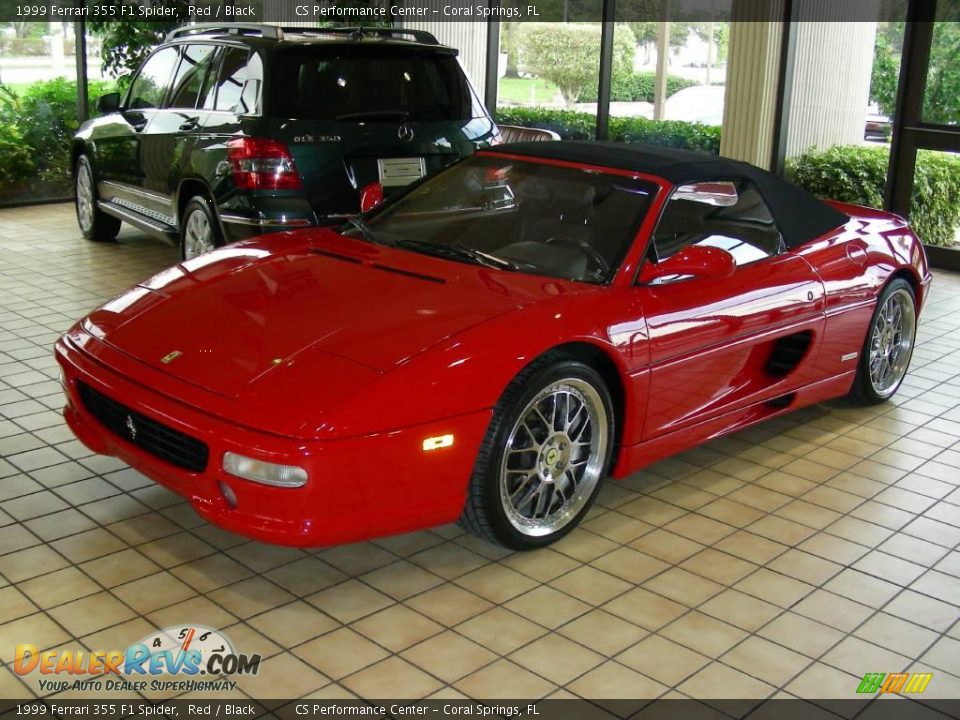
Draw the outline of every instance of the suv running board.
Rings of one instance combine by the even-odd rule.
[[[145,232],[174,244],[179,244],[179,233],[177,229],[167,224],[154,219],[146,217],[132,210],[109,201],[100,200],[96,203],[100,210]]]

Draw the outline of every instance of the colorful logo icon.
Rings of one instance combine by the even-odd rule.
[[[932,673],[866,673],[860,683],[856,691],[859,694],[891,693],[918,694],[924,692],[932,677]]]

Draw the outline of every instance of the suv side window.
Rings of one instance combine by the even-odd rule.
[[[230,47],[224,51],[215,88],[211,88],[204,100],[204,108],[243,114],[257,114],[260,110],[260,100],[263,75],[262,63],[258,55],[242,48]]]
[[[125,107],[132,110],[155,108],[160,106],[169,84],[172,72],[177,62],[179,54],[179,49],[175,47],[168,47],[160,50],[151,56],[142,67],[136,78],[129,89]]]
[[[737,191],[736,203],[728,206],[719,206],[675,196],[668,201],[654,234],[653,241],[657,260],[661,261],[690,245],[712,246],[726,250],[734,256],[738,267],[780,254],[784,249],[781,234],[763,197],[750,180],[733,181]]]
[[[195,108],[206,76],[216,56],[216,46],[208,44],[192,44],[184,47],[179,66],[173,80],[171,96],[168,106],[172,108],[184,108],[191,109]]]

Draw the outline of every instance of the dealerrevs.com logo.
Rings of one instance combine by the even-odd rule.
[[[146,637],[123,650],[95,651],[52,650],[40,651],[35,644],[25,643],[16,646],[13,669],[19,676],[37,672],[44,677],[37,682],[43,692],[60,692],[69,690],[198,691],[233,690],[238,683],[228,678],[240,675],[257,675],[262,656],[237,653],[232,644],[222,632],[200,625],[188,625],[169,628]]]

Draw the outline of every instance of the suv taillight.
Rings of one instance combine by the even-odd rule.
[[[228,141],[228,160],[231,166],[234,182],[239,189],[250,190],[283,190],[298,189],[302,187],[301,180],[293,160],[285,144],[272,139],[243,137]]]

